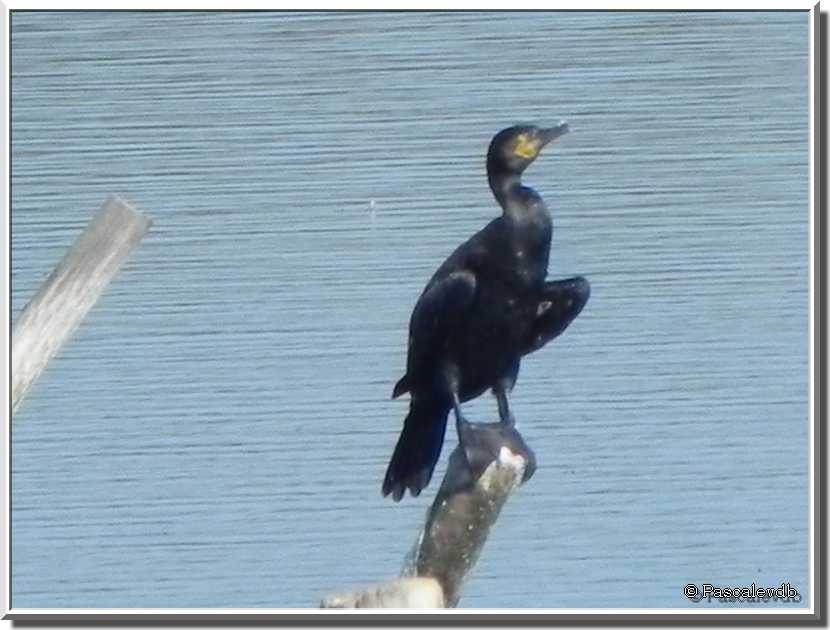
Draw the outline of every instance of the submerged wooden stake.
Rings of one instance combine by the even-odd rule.
[[[13,414],[53,356],[60,350],[104,291],[130,253],[135,249],[151,224],[148,218],[117,197],[110,197],[105,202],[101,210],[81,234],[17,319],[12,329],[11,358],[12,383],[11,396]]]
[[[442,484],[427,514],[425,524],[414,547],[406,558],[401,578],[353,592],[326,597],[320,605],[324,608],[395,608],[454,607],[458,603],[463,582],[477,561],[489,534],[508,498],[519,485],[531,477],[535,469],[535,457],[513,425],[465,423],[460,432],[460,443],[452,453]]]

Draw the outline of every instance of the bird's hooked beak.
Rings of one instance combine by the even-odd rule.
[[[565,134],[569,132],[569,125],[564,121],[559,124],[550,128],[538,128],[532,133],[522,133],[518,136],[517,141],[513,149],[513,156],[523,159],[531,161],[537,158],[543,148],[548,144]]]
[[[553,127],[540,130],[539,136],[540,144],[540,149],[553,141],[569,132],[569,126],[567,122],[563,121]]]

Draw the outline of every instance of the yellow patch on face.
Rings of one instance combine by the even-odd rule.
[[[527,134],[519,134],[514,150],[514,155],[526,159],[534,158],[538,152],[538,144],[529,138]]]

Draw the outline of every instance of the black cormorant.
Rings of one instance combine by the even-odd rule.
[[[465,426],[460,404],[492,389],[497,399],[501,422],[513,424],[507,396],[515,383],[521,357],[538,349],[565,330],[582,309],[589,296],[589,283],[582,277],[546,283],[552,226],[550,214],[541,197],[532,189],[521,185],[521,174],[534,161],[543,147],[568,131],[566,122],[548,129],[524,124],[504,129],[492,139],[487,156],[487,170],[490,187],[504,213],[456,249],[433,275],[414,307],[410,322],[406,375],[394,387],[393,398],[409,392],[411,396],[410,409],[386,473],[382,491],[399,501],[407,488],[414,497],[428,484],[442,447],[448,413],[453,408],[459,427]]]

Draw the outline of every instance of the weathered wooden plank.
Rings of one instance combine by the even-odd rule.
[[[102,208],[81,234],[21,313],[13,327],[11,352],[12,364],[12,414],[16,410],[49,361],[56,355],[103,293],[129,255],[137,246],[152,222],[122,199],[112,196],[105,201]]]

